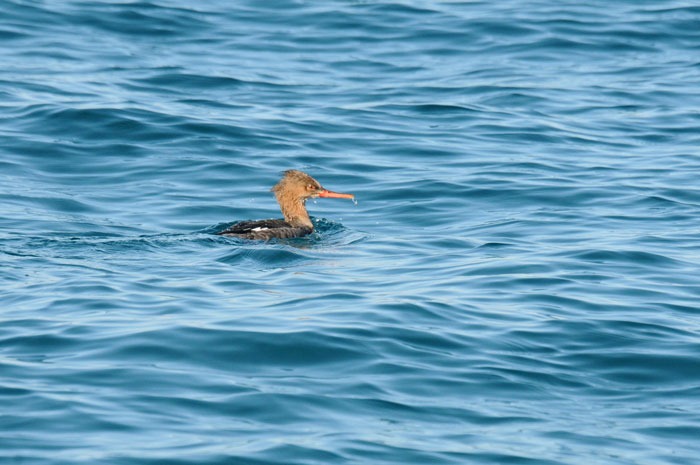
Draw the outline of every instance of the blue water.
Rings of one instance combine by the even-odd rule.
[[[700,9],[695,1],[447,2],[152,0],[4,0],[0,20],[0,464],[300,464],[697,464],[700,448]],[[321,199],[308,205],[317,227],[312,237],[260,244],[212,234],[235,220],[280,217],[269,188],[290,168],[306,170],[329,189],[356,194],[358,201]]]

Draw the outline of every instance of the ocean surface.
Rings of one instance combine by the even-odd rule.
[[[700,11],[697,1],[449,1],[2,0],[0,22],[0,464],[257,465],[404,464],[647,465],[700,463]],[[281,217],[270,190],[285,169],[304,169],[329,189],[356,194],[357,200],[325,199],[307,203],[317,231],[302,239],[256,242],[214,235],[237,220]]]

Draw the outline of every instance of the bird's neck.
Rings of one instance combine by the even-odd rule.
[[[305,200],[285,197],[284,195],[278,195],[277,198],[283,215],[286,222],[295,227],[304,227],[313,228],[313,224],[305,207]]]

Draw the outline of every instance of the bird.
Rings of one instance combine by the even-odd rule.
[[[310,198],[345,198],[354,200],[354,194],[339,193],[327,190],[316,180],[307,173],[293,169],[284,171],[282,179],[271,189],[279,204],[284,219],[274,219],[243,221],[237,223],[222,231],[217,233],[219,235],[254,240],[269,240],[275,238],[293,238],[305,236],[313,232],[314,226],[306,209],[305,203]]]

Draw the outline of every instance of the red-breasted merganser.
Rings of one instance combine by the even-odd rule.
[[[286,170],[282,178],[272,189],[280,206],[284,219],[274,219],[251,221],[244,221],[237,223],[217,234],[255,240],[268,240],[274,238],[291,238],[304,236],[313,232],[313,224],[306,209],[305,204],[307,199],[320,197],[325,198],[343,198],[354,199],[354,195],[332,192],[322,187],[320,183],[306,173],[296,170]]]

